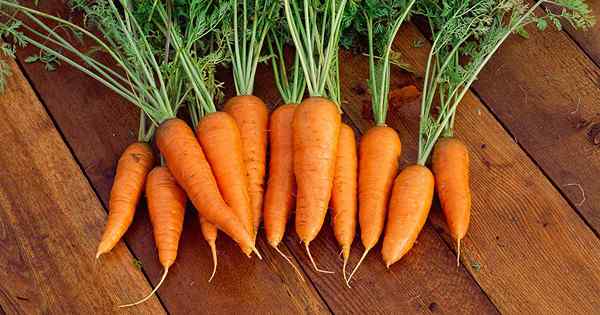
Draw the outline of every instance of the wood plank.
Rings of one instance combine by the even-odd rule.
[[[472,186],[474,195],[471,228],[464,243],[462,262],[502,313],[542,313],[546,314],[583,313],[594,313],[600,306],[600,241],[563,198],[539,169],[475,95],[469,92],[459,109],[455,134],[468,144],[472,159]],[[417,49],[411,46],[415,39],[425,40],[413,25],[406,25],[400,34],[395,46],[419,74],[423,74],[429,45]],[[390,119],[392,125],[412,131],[409,136],[403,136],[404,143],[416,144],[418,105],[401,107]],[[450,246],[454,246],[453,241],[449,238],[441,212],[437,208],[432,212],[431,221]],[[494,75],[486,74],[490,83],[498,84],[505,95],[511,95],[505,90],[513,88],[511,81],[504,82],[504,72]],[[522,52],[537,51],[537,58],[543,58],[542,47],[550,44],[545,41],[532,48],[522,44],[513,48]],[[507,68],[509,59],[522,71],[524,58],[514,56],[504,61]],[[521,95],[514,94],[502,99],[507,104],[520,101]],[[520,117],[522,125],[529,124],[531,117]],[[412,150],[409,154],[411,161],[417,154]],[[489,106],[500,105],[498,100]],[[526,106],[513,106],[525,110]],[[539,82],[547,82],[549,78],[545,78]],[[551,60],[545,63],[550,68]]]
[[[267,246],[264,241],[259,242],[259,249],[263,255],[264,261],[246,258],[234,244],[222,234],[217,242],[219,253],[219,268],[212,283],[206,282],[212,270],[212,261],[208,247],[202,237],[191,207],[186,218],[177,261],[170,270],[169,276],[158,293],[169,313],[182,314],[195,313],[199,310],[213,314],[246,312],[249,308],[259,313],[268,313],[274,310],[287,313],[308,313],[312,314],[329,313],[327,307],[309,282],[301,282],[286,262]],[[24,64],[24,69],[74,153],[97,193],[106,207],[118,157],[127,145],[136,139],[138,114],[135,108],[87,76],[67,66],[62,66],[53,72],[47,72],[41,64]],[[141,204],[137,212],[135,219],[125,238],[135,256],[139,259],[153,285],[157,284],[162,272],[155,248],[151,227],[145,205]],[[70,16],[61,1],[45,1],[39,5],[43,11]],[[19,52],[19,58],[22,62],[25,57],[38,51],[27,49]],[[100,237],[98,233],[91,239],[95,246]],[[105,224],[101,221],[99,229]]]
[[[531,27],[529,40],[516,37],[511,38],[492,60],[480,76],[480,80],[475,85],[474,89],[517,140],[522,148],[526,150],[560,190],[576,208],[596,233],[600,233],[600,196],[595,192],[600,191],[600,177],[590,175],[600,173],[600,68],[589,59],[565,33],[553,30],[539,32]]]
[[[565,30],[570,36],[579,46],[596,64],[596,65],[600,66],[600,21],[598,21],[600,14],[600,1],[586,1],[592,12],[596,16],[597,20],[596,24],[586,32],[579,31],[574,29],[568,22],[565,26]],[[549,6],[550,8],[553,6]]]
[[[5,312],[26,314],[41,313],[106,313],[114,311],[115,305],[138,298],[151,289],[148,282],[132,263],[132,258],[125,246],[119,244],[111,256],[99,262],[94,258],[97,239],[106,215],[95,195],[40,102],[14,62],[10,61],[13,74],[8,80],[7,89],[0,99],[0,114],[4,118],[0,128],[0,142],[4,144],[0,156],[0,176],[2,183],[0,187],[0,263],[1,267],[0,304]],[[157,298],[152,298],[135,312],[162,314],[164,310]]]
[[[212,265],[206,247],[199,234],[196,221],[187,217],[179,258],[163,288],[159,292],[161,299],[169,311],[175,313],[188,313],[200,309],[212,312],[230,312],[251,309],[261,312],[282,311],[315,313],[328,311],[312,288],[298,282],[288,265],[264,245],[264,237],[259,244],[261,252],[267,255],[268,265],[242,257],[235,245],[225,238],[219,241],[220,267],[213,284],[207,285],[205,281]],[[455,272],[453,267],[454,255],[430,228],[420,242],[424,244],[416,261],[420,264],[412,263],[396,277],[384,272],[375,252],[365,265],[365,279],[372,271],[379,271],[362,284],[356,284],[354,291],[347,290],[339,273],[333,276],[309,274],[311,281],[320,281],[319,290],[333,312],[367,312],[371,309],[389,313],[396,311],[428,313],[433,309],[454,313],[458,312],[484,314],[496,313],[495,308],[465,270]],[[24,65],[30,79],[47,106],[101,198],[106,202],[117,156],[129,142],[134,140],[135,110],[95,82],[69,67],[60,67],[55,74],[46,72],[41,65]],[[135,223],[127,234],[127,242],[138,257],[151,280],[156,284],[160,271],[151,237],[151,229],[143,206],[135,219]],[[336,259],[338,251],[330,229],[326,228],[324,232],[325,237],[314,245],[313,249],[320,261],[328,258],[327,267],[336,264],[336,271],[342,266]],[[277,104],[278,98],[268,66],[262,66],[258,73],[256,93],[271,104]],[[311,270],[302,249],[298,247],[294,232],[291,228],[285,244],[293,249],[294,256],[299,257],[304,270]],[[230,73],[223,74],[231,87]],[[356,301],[356,296],[365,294],[360,303]],[[19,55],[21,61],[32,50]],[[85,110],[74,111],[85,104]],[[353,261],[359,259],[355,251]]]

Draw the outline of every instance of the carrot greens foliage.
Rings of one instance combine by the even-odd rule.
[[[582,0],[557,0],[551,1],[539,0],[530,6],[527,1],[519,0],[419,0],[415,7],[417,13],[425,17],[429,23],[432,35],[432,45],[427,64],[422,96],[419,141],[419,164],[424,165],[440,135],[451,136],[457,107],[481,71],[501,45],[512,33],[526,34],[524,27],[530,24],[536,25],[538,29],[543,30],[550,24],[561,29],[561,20],[566,21],[576,28],[588,28],[593,24],[594,20],[586,3]],[[542,5],[552,5],[559,8],[559,13],[542,8]]]

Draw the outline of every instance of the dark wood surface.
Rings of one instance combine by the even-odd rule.
[[[588,131],[594,123],[576,128],[578,121],[600,118],[598,75],[600,71],[592,56],[598,55],[597,33],[582,37],[568,29],[543,33],[533,32],[529,41],[513,37],[497,54],[461,106],[457,120],[457,136],[468,144],[472,155],[474,205],[471,229],[463,245],[461,268],[455,269],[455,246],[447,235],[444,221],[437,204],[413,251],[388,271],[381,262],[378,246],[370,255],[352,283],[352,290],[345,287],[341,276],[339,250],[328,225],[311,246],[319,265],[337,272],[333,275],[314,274],[291,226],[281,248],[300,265],[307,281],[301,282],[287,264],[260,237],[259,248],[266,260],[248,259],[222,234],[218,241],[220,265],[213,283],[206,283],[213,264],[192,211],[188,211],[178,259],[158,295],[166,311],[174,314],[255,312],[260,313],[498,313],[591,313],[600,308],[600,242],[597,238],[600,182],[592,174],[600,169],[599,146],[590,141]],[[86,302],[97,310],[108,310],[115,304],[139,297],[156,284],[161,272],[145,207],[142,203],[124,242],[142,265],[142,272],[136,270],[125,246],[89,267],[105,219],[100,204],[106,207],[117,158],[127,144],[136,139],[137,110],[84,75],[64,65],[54,72],[45,71],[42,65],[22,63],[34,49],[19,53],[20,66],[38,97],[30,93],[26,103],[38,104],[34,114],[13,117],[14,126],[31,129],[30,117],[47,121],[44,130],[52,135],[53,151],[42,151],[50,145],[35,133],[16,134],[10,123],[0,129],[0,136],[10,149],[0,153],[3,179],[27,175],[38,179],[32,188],[0,190],[0,235],[3,241],[0,262],[23,270],[17,280],[0,282],[0,313],[26,313],[41,309],[56,313]],[[365,57],[342,53],[342,80],[345,116],[359,132],[371,126],[363,108],[370,97],[363,91],[367,68]],[[413,40],[422,37],[417,28],[409,24],[399,35],[396,46],[417,73],[394,72],[393,88],[419,84],[427,48],[413,48]],[[402,136],[404,165],[415,161],[418,100],[392,107],[388,121]],[[29,226],[34,218],[49,218],[56,207],[76,216],[70,220],[87,220],[83,226],[73,225],[67,232],[45,228],[46,233],[55,237],[50,251],[23,262],[32,249],[47,243]],[[268,67],[260,67],[256,94],[273,106],[279,102]],[[85,278],[66,276],[62,270],[66,260],[76,273],[92,270]],[[65,14],[60,2],[44,2],[44,11]],[[31,169],[22,166],[25,161],[44,162],[52,157],[54,163]],[[357,236],[353,247],[351,265],[357,261],[362,249]],[[145,311],[153,313],[163,311],[155,298]],[[13,110],[6,95],[1,97],[1,111]],[[117,286],[125,276],[133,279],[127,287]],[[54,293],[65,288],[78,292],[58,296]],[[225,71],[219,75],[229,84],[231,75]],[[30,86],[18,75],[16,86]],[[23,143],[28,143],[26,154],[16,150]],[[21,300],[23,290],[30,301]],[[66,258],[59,253],[77,253]],[[94,221],[88,217],[94,208]],[[27,212],[18,210],[38,207]]]

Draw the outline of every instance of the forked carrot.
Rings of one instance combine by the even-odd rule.
[[[471,199],[471,195],[469,179],[469,153],[467,148],[463,142],[456,138],[440,138],[434,149],[432,159],[432,167],[436,182],[437,191],[440,201],[448,226],[451,236],[457,241],[457,265],[460,265],[460,255],[461,241],[465,236],[468,230],[470,219]]]
[[[208,244],[210,248],[213,261],[213,270],[208,282],[211,282],[214,277],[216,273],[218,262],[217,257],[216,246],[216,242],[218,235],[218,231],[216,226],[209,222],[200,215],[198,217],[203,237]]]
[[[415,164],[404,169],[395,180],[389,206],[389,210],[383,244],[381,252],[382,256],[387,268],[402,258],[413,246],[428,217],[432,202],[434,190],[434,178],[432,172],[426,167],[421,165]]]
[[[401,155],[401,142],[397,132],[393,129],[384,125],[380,125],[369,129],[360,140],[359,159],[359,186],[358,190],[359,208],[359,220],[362,243],[365,249],[359,261],[349,277],[350,280],[364,260],[369,252],[378,242],[384,230],[386,214],[394,180],[398,173],[399,165],[399,159]]]
[[[190,127],[183,120],[172,118],[161,124],[156,133],[156,142],[167,163],[169,169],[177,180],[201,215],[231,237],[245,251],[246,255],[250,256],[250,249],[256,253],[259,258],[262,258],[253,244],[253,240],[242,222],[225,202],[221,196],[214,176],[201,147]]]
[[[246,167],[250,205],[253,223],[253,229],[251,232],[255,240],[260,224],[262,215],[264,188],[264,181],[266,170],[267,134],[269,114],[268,109],[265,104],[259,97],[248,95],[234,97],[228,100],[225,105],[225,111],[231,115],[237,123],[241,134],[243,161]]]
[[[110,193],[108,222],[107,223],[97,250],[96,258],[110,251],[123,236],[132,222],[138,202],[143,190],[147,175],[154,163],[154,156],[151,148],[147,143],[137,142],[128,146],[119,159],[113,185]]]
[[[120,307],[128,307],[137,305],[150,299],[163,283],[168,273],[169,269],[176,260],[179,242],[183,226],[186,201],[186,196],[167,167],[160,166],[153,169],[148,175],[146,186],[146,193],[150,218],[153,228],[153,232],[159,256],[159,260],[164,269],[163,274],[159,282],[156,286],[147,296],[136,302],[119,306]]]
[[[342,269],[344,278],[348,287],[349,285],[349,280],[346,273],[346,268],[355,234],[356,234],[357,216],[358,161],[355,135],[353,129],[346,124],[342,123],[339,136],[338,148],[332,194],[331,198],[333,229],[336,240],[342,249],[343,257],[343,265]]]
[[[240,136],[240,131],[234,119],[227,112],[213,112],[204,115],[200,120],[196,129],[196,135],[211,167],[217,182],[218,187],[225,201],[231,208],[236,215],[243,223],[245,228],[251,236],[254,233],[253,216],[250,206],[250,198],[248,192],[248,182],[242,152],[242,142]],[[243,249],[246,251],[250,249]]]

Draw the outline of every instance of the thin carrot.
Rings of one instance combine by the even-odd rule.
[[[443,211],[446,218],[450,233],[457,243],[457,265],[460,265],[460,242],[465,236],[469,227],[471,203],[471,193],[469,179],[469,153],[467,148],[463,142],[456,138],[440,138],[435,146],[432,158],[432,167],[436,180],[436,187]]]
[[[218,231],[216,226],[209,222],[200,215],[198,217],[201,229],[201,232],[205,240],[208,244],[210,248],[213,261],[213,270],[211,275],[208,281],[209,283],[213,279],[216,273],[218,263],[217,258],[216,246],[216,242],[218,234]]]
[[[394,180],[398,173],[399,165],[399,159],[401,155],[401,142],[397,132],[393,129],[384,125],[372,127],[361,139],[359,155],[359,220],[362,243],[365,249],[360,259],[349,278],[350,280],[364,260],[371,249],[376,245],[384,230],[385,220],[389,200]]]
[[[231,237],[245,251],[246,255],[250,255],[250,249],[256,253],[259,258],[261,257],[253,244],[252,238],[241,221],[224,201],[219,191],[215,178],[202,150],[191,128],[183,120],[172,118],[161,124],[156,133],[156,141],[159,149],[167,162],[168,167],[177,181],[186,192],[192,202],[201,215]]]
[[[430,170],[426,167],[421,165],[415,164],[404,169],[395,180],[391,198],[390,199],[387,223],[383,244],[381,252],[387,268],[402,258],[413,246],[427,219],[432,202],[434,190],[434,177]]]
[[[309,247],[310,242],[314,240],[321,229],[325,219],[332,191],[339,137],[341,125],[341,116],[337,107],[332,101],[318,97],[311,97],[304,100],[296,109],[293,120],[294,171],[297,184],[296,218],[295,223],[297,233],[304,244],[316,270],[320,272],[310,254]]]
[[[349,287],[349,280],[346,274],[346,268],[350,253],[350,250],[356,231],[358,171],[358,161],[355,135],[353,129],[346,124],[342,123],[339,136],[338,148],[331,200],[333,225],[334,234],[339,245],[341,246],[343,255],[343,264],[342,271],[347,284]]]
[[[114,182],[111,190],[109,204],[109,214],[107,223],[97,250],[96,258],[110,251],[123,236],[132,222],[138,201],[141,195],[147,175],[154,163],[154,156],[151,147],[145,143],[137,142],[128,146],[121,156],[118,162]]]
[[[264,181],[266,169],[267,133],[269,116],[268,109],[265,104],[259,97],[248,95],[234,97],[228,100],[225,105],[225,111],[231,115],[236,121],[240,131],[243,157],[246,168],[248,184],[248,190],[253,223],[253,237],[256,238],[261,220],[263,203],[264,185]]]
[[[225,201],[231,208],[236,215],[244,224],[245,229],[252,235],[254,230],[253,221],[250,206],[250,198],[248,192],[248,183],[246,175],[246,170],[242,154],[242,142],[240,136],[240,131],[234,119],[228,114],[224,112],[212,112],[204,115],[200,120],[196,129],[196,135],[206,155],[206,157],[212,169],[220,191]]]
[[[175,179],[167,167],[160,166],[153,169],[148,175],[146,186],[146,194],[148,202],[148,208],[153,229],[154,236],[159,256],[159,260],[164,269],[161,279],[154,289],[147,296],[136,302],[118,307],[128,307],[140,304],[152,297],[165,280],[170,268],[176,260],[179,242],[183,226],[186,201],[186,197],[185,193],[177,183]]]
[[[295,110],[297,105],[281,105],[272,113],[270,123],[270,148],[269,175],[265,197],[264,210],[264,223],[265,231],[268,242],[271,246],[276,247],[282,241],[290,215],[294,205],[294,196],[296,192],[296,183],[293,168],[293,137],[291,125],[293,120]]]

